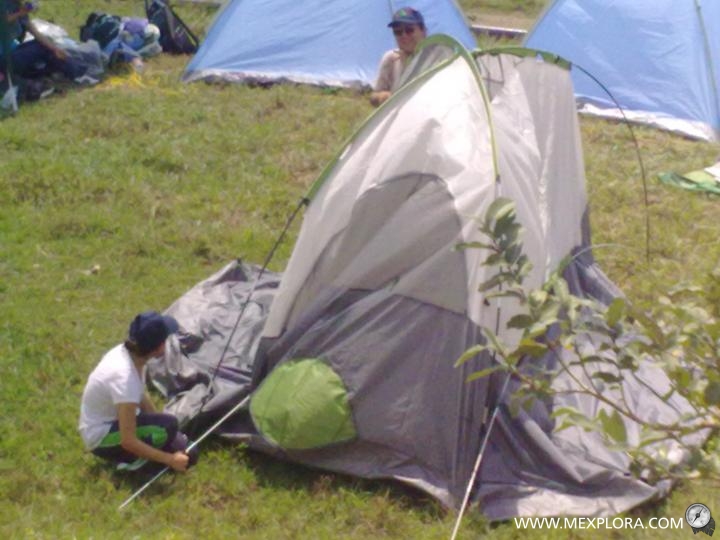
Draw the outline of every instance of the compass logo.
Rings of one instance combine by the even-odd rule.
[[[714,535],[715,525],[714,519],[711,516],[711,512],[707,506],[701,503],[692,503],[687,509],[685,515],[685,519],[692,529],[694,534],[702,532],[710,536]]]

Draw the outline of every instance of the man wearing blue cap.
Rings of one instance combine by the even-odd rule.
[[[166,338],[179,330],[177,321],[173,317],[164,316],[154,311],[149,311],[137,315],[130,325],[127,340],[106,353],[90,375],[83,392],[79,424],[79,430],[86,448],[99,457],[118,463],[118,468],[130,470],[139,469],[149,461],[157,462],[178,471],[186,471],[191,459],[185,452],[187,438],[178,429],[178,422],[174,416],[157,412],[145,390],[145,366],[150,359],[164,357]]]
[[[370,98],[371,103],[376,107],[386,101],[397,88],[402,73],[409,60],[415,52],[417,46],[426,36],[426,30],[422,13],[410,7],[404,7],[395,12],[391,21],[388,25],[392,30],[399,48],[388,51],[383,57],[380,63],[379,73]]]

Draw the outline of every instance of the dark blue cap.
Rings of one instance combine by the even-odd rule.
[[[170,316],[166,316],[154,311],[147,311],[137,315],[130,325],[127,338],[138,346],[138,352],[143,355],[151,352],[161,345],[165,341],[169,335],[178,331],[179,326],[176,320]]]
[[[420,12],[410,7],[403,7],[395,12],[390,23],[387,25],[390,27],[401,25],[418,25],[424,28],[424,18]]]

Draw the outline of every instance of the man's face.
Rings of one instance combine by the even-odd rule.
[[[164,356],[166,348],[166,343],[164,340],[161,345],[160,345],[154,350],[149,355],[153,358],[161,358]]]
[[[412,24],[400,24],[392,27],[392,30],[397,42],[399,48],[404,52],[409,55],[414,53],[417,46],[425,37],[425,31],[420,26]]]

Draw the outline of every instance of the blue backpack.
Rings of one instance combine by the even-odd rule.
[[[85,24],[80,29],[80,41],[85,42],[91,39],[97,41],[102,50],[113,40],[119,36],[121,28],[122,22],[120,17],[100,12],[93,12],[88,17]]]

